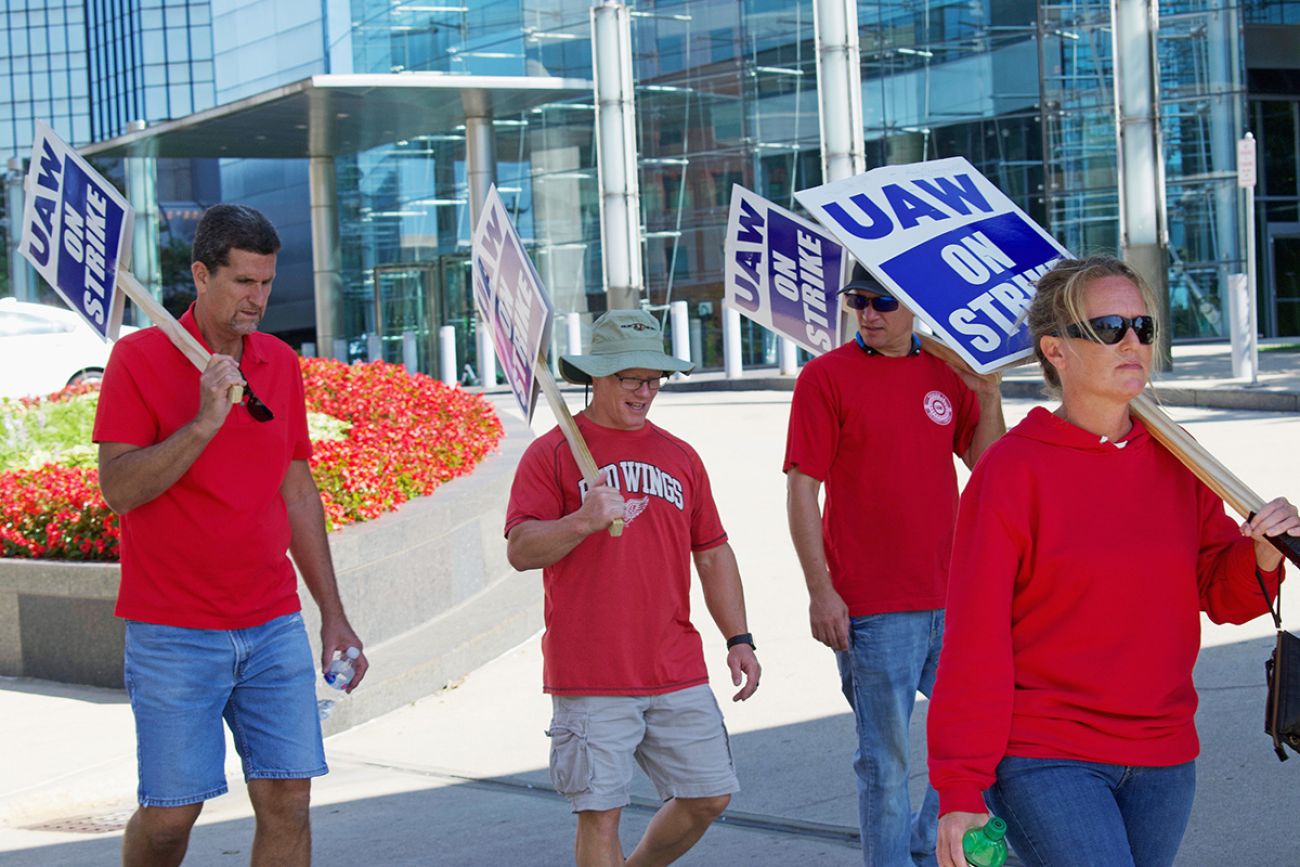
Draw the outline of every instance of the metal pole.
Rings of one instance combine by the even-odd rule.
[[[1118,153],[1121,234],[1124,259],[1151,284],[1160,303],[1159,315],[1163,324],[1161,344],[1154,355],[1157,370],[1168,370],[1172,365],[1169,342],[1171,327],[1168,291],[1168,257],[1163,160],[1159,122],[1157,69],[1154,54],[1158,12],[1156,0],[1112,0],[1113,46]]]
[[[315,156],[309,159],[309,187],[314,294],[316,327],[316,344],[323,349],[332,347],[336,358],[346,361],[346,343],[341,332],[339,310],[342,300],[342,282],[340,272],[339,228],[337,218],[337,185],[334,158]],[[338,347],[341,342],[344,348],[341,356]]]
[[[489,189],[495,178],[495,136],[489,95],[479,89],[462,92],[462,103],[466,113],[466,152],[470,223],[471,234],[476,227]],[[476,357],[480,382],[485,389],[496,385],[496,357],[489,325],[476,312]]]
[[[125,160],[126,183],[128,198],[136,215],[133,229],[131,271],[150,296],[161,302],[162,296],[159,249],[159,213],[157,197],[156,158],[142,155],[129,157]],[[128,123],[128,131],[144,130],[147,125],[142,119]],[[147,319],[137,306],[136,317]]]
[[[597,157],[601,193],[602,251],[605,285],[609,308],[634,308],[640,305],[643,287],[642,277],[638,167],[630,39],[630,17],[626,5],[614,0],[607,0],[591,10],[596,109]]]
[[[1252,133],[1246,132],[1239,144],[1238,166],[1239,182],[1245,189],[1247,294],[1249,315],[1249,330],[1247,336],[1247,355],[1251,386],[1258,386],[1258,309],[1256,255],[1255,195],[1256,175],[1256,144]],[[1249,174],[1243,173],[1241,162],[1249,152]]]
[[[856,0],[814,0],[815,30],[823,176],[827,182],[851,177],[865,170],[865,150],[863,129],[859,37]]]
[[[27,261],[19,252],[23,229],[24,199],[24,183],[23,160],[19,157],[9,158],[6,179],[6,212],[8,227],[6,242],[9,256],[10,286],[13,295],[19,302],[31,302],[36,300],[35,288],[32,282],[32,272]]]

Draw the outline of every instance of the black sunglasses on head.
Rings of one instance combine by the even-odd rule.
[[[893,312],[899,308],[899,300],[891,295],[868,296],[850,293],[844,295],[847,304],[850,308],[861,311],[873,306],[877,313]]]
[[[1091,329],[1091,333],[1080,323],[1072,324],[1064,330],[1069,337],[1092,340],[1108,345],[1115,345],[1123,339],[1131,327],[1142,345],[1149,345],[1153,342],[1155,322],[1153,316],[1143,315],[1129,318],[1118,315],[1107,315],[1087,320],[1087,324]]]

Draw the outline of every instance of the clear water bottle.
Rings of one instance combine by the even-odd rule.
[[[355,674],[354,662],[360,655],[360,649],[354,646],[348,648],[342,656],[336,654],[329,667],[324,674],[324,681],[337,690],[345,690],[352,680]]]
[[[963,853],[967,864],[973,867],[1003,867],[1008,856],[1007,846],[1004,838],[1006,830],[1006,822],[998,817],[992,817],[983,827],[970,829],[963,835]]]

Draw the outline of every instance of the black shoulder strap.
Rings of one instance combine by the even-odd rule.
[[[1275,601],[1270,601],[1265,583],[1261,572],[1258,566],[1255,567],[1255,573],[1262,592],[1266,601],[1269,605],[1268,610],[1273,619],[1276,629],[1281,630],[1282,624],[1280,612],[1281,592],[1281,584],[1279,580],[1278,590]]]

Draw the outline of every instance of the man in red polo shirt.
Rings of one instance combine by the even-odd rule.
[[[854,711],[858,740],[854,763],[858,784],[863,855],[866,867],[906,867],[934,862],[938,798],[930,786],[921,809],[912,814],[908,790],[909,724],[917,690],[928,696],[933,686],[942,637],[948,565],[958,500],[953,454],[972,466],[986,447],[1005,431],[997,380],[961,374],[922,350],[913,332],[913,315],[860,265],[841,292],[859,327],[853,341],[807,363],[798,379],[792,404],[784,466],[787,475],[789,524],[809,592],[812,636],[836,651],[843,692]],[[817,500],[823,483],[826,488],[824,515]]]
[[[116,613],[126,620],[125,680],[137,726],[140,807],[127,825],[122,860],[127,867],[180,864],[204,800],[225,793],[223,716],[234,736],[256,817],[252,864],[301,865],[310,864],[309,778],[327,773],[315,700],[315,669],[301,615],[290,551],[321,613],[322,662],[361,643],[344,614],[333,573],[321,502],[307,463],[311,453],[300,370],[295,352],[274,337],[257,333],[275,275],[279,238],[266,217],[249,207],[221,204],[207,210],[195,233],[192,270],[198,298],[180,321],[213,355],[201,374],[157,327],[134,333],[117,342],[105,373],[94,430],[103,496],[122,519],[122,577]],[[362,680],[368,661],[360,655],[349,691]],[[231,405],[231,387],[244,387],[243,403]]]

